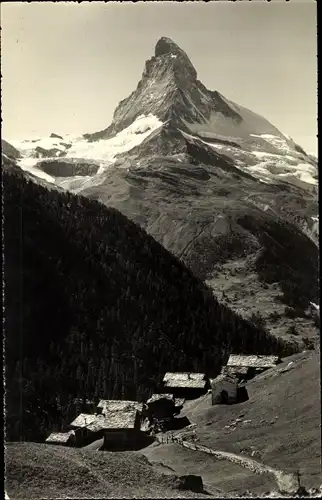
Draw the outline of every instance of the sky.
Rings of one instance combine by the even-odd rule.
[[[105,128],[111,123],[115,106],[135,89],[144,69],[145,61],[153,56],[156,42],[162,36],[168,36],[187,53],[197,71],[198,77],[207,88],[221,92],[225,97],[262,115],[284,133],[290,136],[309,152],[317,154],[317,51],[316,2],[312,0],[271,1],[255,0],[234,2],[113,2],[1,3],[2,44],[1,62],[2,82],[2,137],[8,140],[40,137],[54,132],[60,134],[94,132]]]

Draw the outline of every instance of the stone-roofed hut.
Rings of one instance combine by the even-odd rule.
[[[76,440],[77,446],[83,446],[89,444],[100,437],[98,432],[96,433],[89,431],[88,427],[91,423],[95,422],[98,416],[97,414],[90,414],[82,413],[76,417],[68,426],[71,429],[76,432]]]
[[[230,375],[221,374],[211,381],[212,397],[212,405],[217,404],[232,404],[237,402],[238,382],[237,378],[229,376]]]
[[[161,421],[164,422],[172,420],[175,412],[175,399],[173,394],[154,394],[146,401],[146,414],[149,420],[150,424]]]
[[[114,411],[118,411],[137,410],[141,415],[143,410],[143,403],[135,401],[123,400],[107,400],[101,399],[97,406],[97,412],[103,414],[103,415],[108,412]]]
[[[51,444],[65,446],[76,446],[76,432],[72,430],[68,432],[54,432],[49,435],[45,441],[46,444]]]
[[[248,380],[252,378],[256,375],[270,368],[274,367],[281,362],[280,358],[278,356],[270,355],[241,355],[231,354],[228,361],[226,366],[222,370],[222,374],[229,375],[235,377],[237,377],[238,381],[242,380]]]
[[[209,381],[206,377],[204,373],[182,372],[167,372],[163,379],[163,388],[164,392],[173,394],[176,398],[193,399],[197,398],[206,393],[210,386]]]
[[[96,420],[89,424],[87,428],[89,432],[105,436],[104,437],[104,449],[136,449],[143,437],[141,431],[141,417],[137,409],[131,408],[133,409],[129,409],[114,411],[109,411],[105,410],[104,414],[97,416]]]

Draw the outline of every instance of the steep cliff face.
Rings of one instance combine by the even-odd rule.
[[[164,122],[170,121],[173,128],[178,127],[186,131],[193,130],[206,135],[210,132],[229,136],[238,131],[239,135],[244,136],[250,133],[272,133],[282,135],[278,130],[261,117],[227,100],[217,91],[209,91],[197,78],[197,73],[186,53],[171,40],[163,37],[156,44],[154,56],[146,62],[144,71],[135,91],[128,97],[120,102],[115,111],[112,123],[108,128],[93,134],[85,134],[85,138],[92,141],[111,137],[131,124],[138,116],[152,114]]]

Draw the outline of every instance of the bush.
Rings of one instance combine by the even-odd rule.
[[[250,320],[254,325],[255,326],[259,328],[261,327],[265,327],[266,323],[265,319],[261,316],[259,312],[255,312],[257,313],[252,313],[251,317],[250,315]]]
[[[284,312],[285,316],[292,319],[297,317],[297,311],[293,308],[286,306]]]
[[[280,316],[276,311],[274,311],[269,315],[271,316],[269,316],[272,321],[274,322],[279,321],[277,320],[281,317]]]
[[[307,337],[302,337],[302,340],[306,349],[309,350],[315,350],[315,346],[313,341]]]
[[[288,330],[288,333],[292,335],[299,335],[299,334],[297,330],[295,325],[291,325]]]

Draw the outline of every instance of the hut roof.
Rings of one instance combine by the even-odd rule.
[[[178,407],[183,406],[183,405],[185,401],[185,399],[183,398],[176,398],[175,401],[175,406]]]
[[[95,420],[87,426],[87,429],[92,432],[97,432],[101,430],[129,429],[135,428],[136,419],[138,411],[135,409],[130,410],[122,411],[112,411],[107,413],[103,415],[97,415]]]
[[[212,379],[211,380],[211,386],[215,385],[223,380],[229,382],[229,383],[237,385],[238,381],[237,378],[229,374],[225,373],[220,373],[216,378]]]
[[[97,415],[81,413],[70,423],[70,426],[79,428],[86,427],[91,423],[96,420],[97,416]]]
[[[173,394],[154,394],[147,400],[146,404],[148,405],[151,404],[155,402],[163,399],[171,401],[174,403],[175,402]]]
[[[231,354],[227,363],[227,367],[241,367],[264,368],[270,368],[275,366],[280,360],[278,356],[268,355],[237,355]]]
[[[54,432],[50,434],[47,438],[45,442],[48,443],[59,443],[64,444],[62,443],[67,443],[71,436],[75,434],[74,431],[70,431],[68,432]]]
[[[163,379],[164,384],[166,387],[181,388],[204,388],[206,384],[206,378],[204,373],[176,372],[178,373],[172,372],[167,372]]]
[[[142,412],[143,408],[143,403],[142,403],[135,401],[112,400],[103,400],[102,398],[97,406],[97,408],[102,408],[104,412],[105,411],[117,411],[136,410]]]
[[[222,369],[221,374],[232,376],[234,376],[234,375],[237,369],[239,375],[243,375],[247,376],[249,368],[249,366],[224,366]]]

